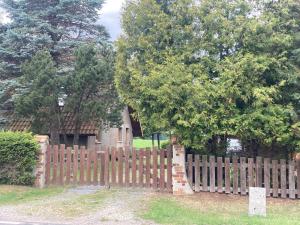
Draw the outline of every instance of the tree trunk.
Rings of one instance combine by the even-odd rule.
[[[158,149],[160,149],[160,133],[157,133],[157,139],[158,145]]]

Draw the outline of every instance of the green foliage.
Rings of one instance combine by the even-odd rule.
[[[33,136],[29,133],[9,132],[0,132],[0,184],[28,185],[32,185],[34,181],[34,176],[33,171],[36,165],[36,159],[37,161],[39,147]]]
[[[140,1],[127,1],[123,15],[123,24],[124,34],[117,42],[118,50],[116,68],[116,84],[122,99],[136,110],[143,125],[149,127],[152,131],[169,130],[180,136],[182,143],[191,148],[200,150],[206,148],[223,151],[229,137],[234,136],[240,138],[243,142],[255,140],[257,146],[250,146],[248,151],[255,151],[258,146],[271,150],[293,151],[299,149],[298,123],[299,101],[299,70],[295,61],[296,36],[291,30],[291,26],[297,30],[300,19],[293,15],[298,15],[299,4],[294,0],[259,2],[250,2],[239,0],[231,1],[225,0],[219,1],[205,0],[198,4],[191,0],[177,1],[171,4],[167,1],[142,0]]]

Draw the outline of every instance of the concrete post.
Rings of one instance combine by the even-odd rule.
[[[38,142],[40,146],[40,150],[36,166],[34,174],[35,174],[35,179],[34,186],[40,188],[44,188],[45,186],[45,181],[46,163],[46,153],[47,147],[49,144],[49,137],[47,136],[37,135],[35,137]]]
[[[173,191],[173,195],[189,195],[194,193],[192,189],[191,185],[188,181],[186,172],[185,163],[185,150],[183,146],[176,144],[174,145],[173,146],[173,150],[172,171],[172,175]]]

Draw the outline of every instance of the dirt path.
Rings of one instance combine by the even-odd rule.
[[[42,223],[65,224],[95,225],[99,224],[110,225],[155,225],[150,221],[146,221],[140,218],[139,215],[145,208],[145,203],[156,194],[147,190],[125,189],[101,190],[90,187],[83,187],[85,188],[70,189],[61,194],[45,199],[32,201],[15,205],[3,206],[0,207],[0,221],[9,221]]]

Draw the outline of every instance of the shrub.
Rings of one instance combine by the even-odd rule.
[[[32,185],[34,181],[34,170],[36,163],[39,148],[38,144],[31,133],[11,132],[0,132],[0,184],[28,185]]]

